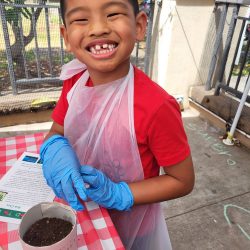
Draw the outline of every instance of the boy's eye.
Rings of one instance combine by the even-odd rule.
[[[85,23],[89,20],[87,19],[76,19],[71,22],[73,23]]]
[[[120,15],[122,13],[112,13],[107,16],[108,17],[114,17]]]

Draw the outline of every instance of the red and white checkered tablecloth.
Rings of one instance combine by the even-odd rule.
[[[86,210],[77,213],[78,222],[77,226],[78,242],[78,249],[83,250],[87,249],[91,250],[108,249],[125,249],[115,228],[106,209],[99,207],[95,202],[85,202]],[[44,133],[36,133],[36,134],[4,138],[0,138],[0,179],[11,167],[16,160],[21,156],[24,151],[38,153],[39,149],[44,137]],[[18,225],[8,223],[0,222],[0,249],[9,250],[15,250],[22,249],[17,234]]]

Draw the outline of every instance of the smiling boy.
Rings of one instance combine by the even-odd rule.
[[[145,12],[139,12],[138,3],[134,0],[66,0],[61,2],[61,7],[64,24],[61,28],[67,50],[73,53],[77,60],[73,60],[63,68],[61,76],[64,80],[64,84],[61,96],[52,116],[54,122],[41,148],[41,156],[43,160],[43,171],[47,182],[58,196],[65,199],[74,209],[84,209],[77,195],[84,201],[88,198],[109,209],[110,215],[121,237],[126,249],[172,249],[165,222],[159,202],[181,197],[191,192],[194,184],[194,176],[192,160],[178,105],[174,98],[167,93],[151,80],[141,71],[130,64],[130,58],[135,42],[144,39],[147,21]],[[160,165],[164,170],[166,174],[159,176]],[[88,188],[84,188],[86,183],[90,184]]]
[[[145,13],[141,12],[136,16],[129,1],[101,1],[102,3],[98,1],[80,1],[74,0],[72,1],[65,1],[65,26],[61,26],[61,32],[63,36],[67,50],[72,52],[76,57],[86,64],[90,75],[94,85],[112,81],[127,75],[129,68],[130,60],[130,56],[133,50],[135,42],[143,39],[146,20]]]

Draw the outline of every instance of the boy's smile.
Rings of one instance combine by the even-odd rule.
[[[109,58],[113,55],[117,48],[118,44],[115,43],[109,40],[101,39],[103,40],[95,40],[95,41],[90,43],[86,48],[92,55],[94,58],[101,59]]]
[[[79,60],[86,64],[91,77],[94,84],[99,84],[109,82],[123,77],[128,73],[130,61],[130,56],[133,50],[135,42],[144,38],[146,26],[146,17],[145,13],[139,13],[136,18],[132,6],[128,0],[73,0],[66,1],[65,22],[66,27],[61,27],[61,32],[64,38],[67,50],[72,52]]]

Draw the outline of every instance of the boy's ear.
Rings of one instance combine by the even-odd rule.
[[[143,11],[142,11],[138,13],[136,17],[136,37],[137,41],[142,41],[144,39],[146,31],[147,23],[147,16],[145,12]]]
[[[65,26],[63,25],[61,25],[60,28],[60,32],[64,40],[65,45],[66,47],[66,51],[71,52],[71,48],[70,44],[68,40],[67,30]]]

